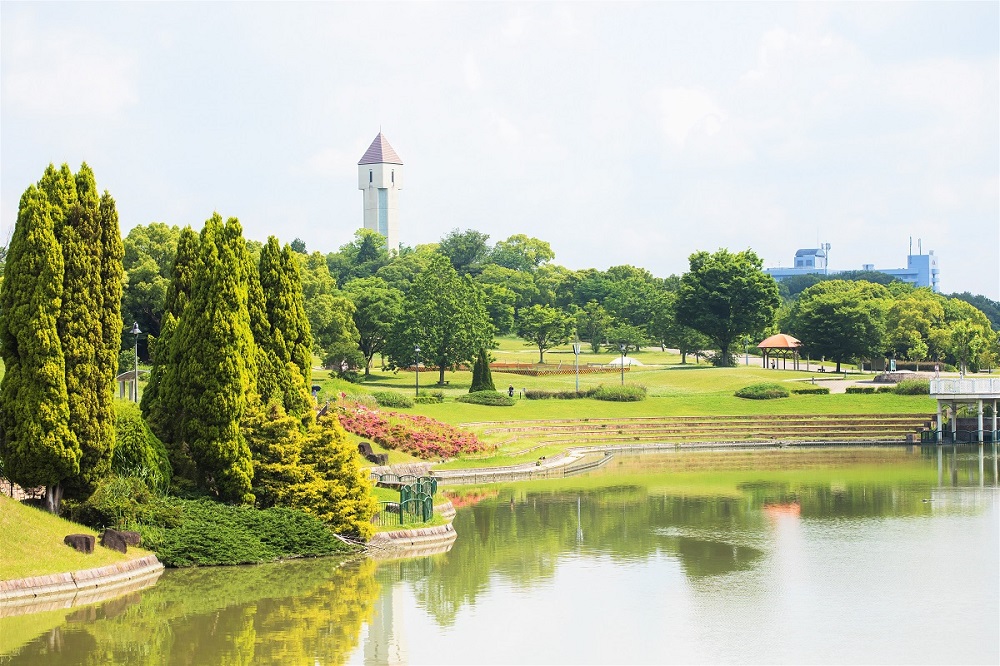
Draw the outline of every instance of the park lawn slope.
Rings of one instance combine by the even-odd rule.
[[[70,572],[100,567],[146,556],[152,553],[143,549],[130,547],[128,553],[124,555],[96,544],[93,554],[83,554],[64,544],[64,537],[69,534],[89,534],[98,536],[94,530],[55,516],[43,510],[26,505],[0,494],[0,580],[8,580]]]

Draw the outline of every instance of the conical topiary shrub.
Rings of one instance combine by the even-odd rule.
[[[489,360],[485,349],[481,349],[473,368],[473,375],[470,393],[482,391],[496,391],[495,386],[493,382],[489,365]]]

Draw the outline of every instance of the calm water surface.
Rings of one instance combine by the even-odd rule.
[[[0,663],[55,664],[614,663],[999,663],[1000,652],[1000,497],[992,448],[943,448],[725,452],[618,456],[595,473],[570,479],[456,489],[458,539],[448,552],[421,558],[340,563],[328,560],[239,568],[167,571],[153,588],[96,606],[0,619]]]

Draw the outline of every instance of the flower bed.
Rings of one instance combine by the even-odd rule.
[[[373,440],[385,448],[396,449],[424,459],[453,457],[460,453],[476,452],[484,449],[484,445],[472,434],[427,417],[373,409],[354,403],[348,402],[337,409],[341,425],[349,432]]]

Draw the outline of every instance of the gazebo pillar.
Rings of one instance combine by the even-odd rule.
[[[984,420],[983,405],[983,401],[980,397],[978,400],[978,439],[979,443],[984,443]]]
[[[937,416],[936,427],[937,435],[936,439],[939,444],[942,442],[943,436],[942,408],[940,399],[936,401],[937,403]]]
[[[953,444],[956,443],[957,433],[957,403],[951,404],[951,419],[952,441]]]

